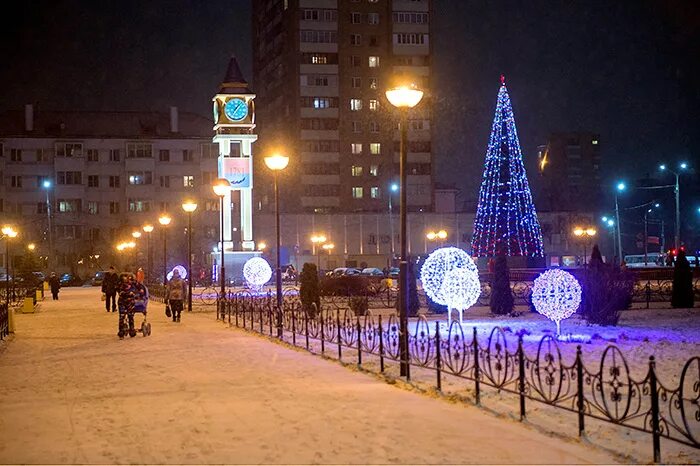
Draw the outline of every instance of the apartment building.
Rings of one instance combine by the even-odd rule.
[[[390,186],[398,180],[398,121],[396,112],[385,97],[384,91],[398,80],[413,82],[427,92],[423,102],[410,113],[409,127],[407,196],[409,209],[413,211],[430,211],[433,207],[433,157],[431,143],[432,116],[430,95],[431,53],[430,36],[431,0],[260,0],[253,3],[254,85],[257,96],[257,155],[282,148],[291,158],[282,186],[285,192],[283,210],[322,213],[345,212],[386,212],[391,193]],[[257,209],[271,208],[269,183],[256,183]],[[258,156],[256,166],[259,180],[268,175]]]
[[[96,255],[101,257],[100,265],[106,265],[117,259],[114,246],[118,241],[130,238],[132,231],[149,222],[157,227],[152,236],[158,250],[151,253],[162,270],[162,236],[157,220],[160,213],[167,212],[174,218],[168,229],[168,262],[170,266],[186,261],[186,218],[181,208],[182,199],[193,198],[200,204],[194,215],[196,226],[193,230],[195,265],[206,267],[206,255],[217,243],[219,202],[211,190],[211,183],[217,176],[218,147],[211,142],[212,122],[198,115],[179,112],[175,106],[168,112],[58,112],[41,111],[28,104],[24,111],[11,111],[0,115],[0,223],[13,223],[20,231],[17,247],[33,242],[37,244],[37,254],[45,256],[49,252],[49,239],[53,240],[53,263],[59,271],[79,270],[78,264],[92,266]],[[139,254],[145,253],[147,236],[145,232],[138,249]],[[48,236],[49,210],[53,235]],[[14,248],[18,255],[23,250]]]
[[[599,135],[589,132],[564,132],[551,134],[546,145],[538,146],[539,182],[532,181],[532,185],[536,187],[535,194],[535,201],[539,211],[595,211],[601,207],[600,202],[604,198],[601,187],[601,147]]]

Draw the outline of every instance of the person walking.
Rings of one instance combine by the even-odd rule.
[[[49,284],[53,299],[54,300],[58,300],[58,295],[61,287],[59,278],[58,277],[55,272],[52,272],[50,277],[49,280]]]
[[[111,303],[111,311],[116,312],[117,308],[116,295],[120,285],[118,276],[115,270],[114,266],[110,266],[108,272],[104,275],[102,285],[102,291],[105,295],[105,303],[106,311],[110,313],[110,301]]]
[[[180,322],[181,312],[183,308],[185,299],[187,298],[187,282],[181,278],[177,267],[173,272],[172,278],[168,282],[166,286],[165,300],[170,306],[173,322]]]

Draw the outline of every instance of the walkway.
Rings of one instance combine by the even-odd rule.
[[[116,337],[117,315],[104,312],[97,288],[70,288],[62,290],[60,302],[44,301],[38,314],[16,316],[17,335],[0,354],[0,463],[530,463],[612,463],[616,459],[576,440],[566,441],[539,433],[510,419],[500,419],[469,406],[458,405],[408,392],[317,357],[290,349],[217,323],[212,314],[183,315],[180,325],[166,321],[161,304],[152,304],[153,336],[121,340]]]

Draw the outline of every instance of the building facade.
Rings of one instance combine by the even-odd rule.
[[[167,229],[168,241],[167,264],[186,263],[187,221],[180,203],[189,197],[198,202],[193,233],[197,247],[193,253],[196,268],[207,269],[207,255],[217,243],[219,202],[211,190],[212,181],[217,177],[218,146],[212,143],[212,122],[198,115],[179,112],[174,106],[167,112],[41,112],[28,105],[23,112],[7,112],[0,116],[0,223],[14,224],[21,233],[12,248],[17,255],[23,254],[23,247],[32,242],[37,245],[36,254],[44,258],[51,257],[52,270],[86,275],[93,269],[107,266],[112,263],[146,265],[148,235],[144,231],[135,251],[117,254],[115,243],[131,238],[131,232],[149,223],[157,228],[151,233],[153,272],[159,275],[163,268],[163,230],[156,220],[165,211],[174,219]],[[49,221],[53,227],[49,236]]]
[[[554,133],[550,135],[547,145],[538,146],[539,181],[532,184],[537,187],[535,202],[539,211],[589,211],[599,209],[602,197],[601,182],[601,148],[599,135],[588,132],[572,132],[568,133]]]
[[[433,160],[431,137],[433,123],[430,94],[431,60],[430,30],[431,18],[431,0],[261,0],[253,3],[254,85],[257,96],[258,154],[282,149],[292,158],[283,180],[284,199],[283,210],[321,213],[340,212],[384,212],[391,192],[390,185],[398,180],[398,132],[396,112],[383,94],[397,79],[414,83],[426,92],[424,99],[409,115],[407,195],[409,210],[428,211],[433,209]],[[271,207],[269,183],[262,183],[257,190],[257,208],[263,210]],[[257,165],[257,173],[266,174],[263,166]]]

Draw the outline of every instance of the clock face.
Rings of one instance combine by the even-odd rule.
[[[248,114],[248,106],[243,100],[238,98],[234,98],[225,103],[224,112],[228,119],[235,121],[239,121],[244,119]]]
[[[219,105],[217,101],[214,101],[213,106],[213,115],[215,124],[218,123],[219,119]]]

